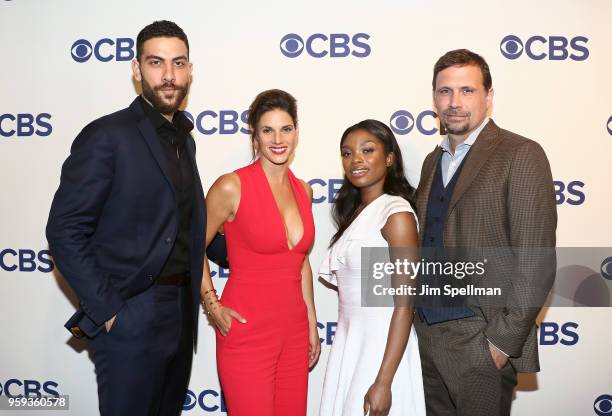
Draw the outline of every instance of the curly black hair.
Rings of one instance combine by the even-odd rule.
[[[185,33],[176,23],[165,20],[156,21],[148,25],[141,30],[137,36],[136,49],[136,58],[139,62],[143,51],[143,46],[146,41],[153,38],[162,37],[175,37],[183,41],[186,45],[188,54],[189,54],[189,43]]]

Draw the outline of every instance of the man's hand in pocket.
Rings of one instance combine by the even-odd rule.
[[[107,333],[110,332],[111,329],[113,325],[117,315],[115,314],[113,317],[105,322],[105,326]]]

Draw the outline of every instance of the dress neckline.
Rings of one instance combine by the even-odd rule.
[[[384,196],[389,196],[388,194],[383,193],[377,197],[364,207],[359,214],[355,217],[351,223],[347,228],[342,235],[334,245],[337,245],[340,241],[345,239],[346,236],[350,235],[350,233],[354,227],[357,222],[363,217],[364,213],[368,212],[372,206],[375,206],[378,202],[382,200]]]
[[[281,227],[284,238],[285,245],[288,251],[291,252],[295,251],[297,247],[301,244],[305,237],[306,233],[306,227],[302,210],[302,205],[298,196],[299,189],[296,192],[296,184],[297,180],[290,169],[288,167],[288,172],[289,180],[292,191],[293,197],[297,206],[300,219],[302,223],[302,235],[292,248],[288,236],[288,228],[285,222],[279,207],[274,196],[272,189],[259,159],[255,163],[257,169],[261,175],[264,182],[265,182],[267,191],[272,204],[276,210],[278,220]],[[302,186],[299,182],[297,185]]]

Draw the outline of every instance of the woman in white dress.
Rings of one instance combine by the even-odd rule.
[[[401,152],[392,131],[384,124],[375,120],[365,120],[347,129],[343,134],[340,145],[345,179],[335,201],[333,213],[339,231],[332,237],[329,249],[318,273],[321,277],[338,288],[339,310],[338,324],[328,362],[323,389],[320,416],[354,416],[364,414],[370,415],[425,416],[425,408],[420,359],[416,333],[412,327],[413,307],[398,304],[394,307],[361,307],[361,247],[409,247],[416,249],[418,244],[416,216],[409,202],[414,192],[404,176]]]

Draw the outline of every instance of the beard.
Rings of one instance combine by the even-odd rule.
[[[442,123],[447,133],[456,135],[460,135],[464,134],[468,132],[470,128],[469,122],[471,113],[467,112],[462,112],[455,110],[450,109],[443,112],[443,118],[441,118]],[[462,116],[467,118],[461,122],[448,122],[447,116]]]
[[[142,77],[142,93],[145,99],[151,103],[154,108],[162,114],[171,114],[177,111],[188,92],[189,88],[189,84],[181,85],[183,86],[172,83],[165,83],[155,87],[153,87]],[[170,88],[176,91],[174,98],[170,99],[166,98],[166,91],[163,90]]]

